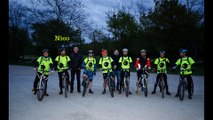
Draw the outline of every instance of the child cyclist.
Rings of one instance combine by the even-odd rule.
[[[180,72],[185,69],[184,73],[184,77],[188,78],[187,79],[188,91],[188,98],[191,99],[192,99],[191,87],[193,86],[191,86],[192,80],[192,69],[194,69],[194,64],[195,62],[191,57],[187,56],[187,54],[188,50],[184,49],[181,49],[180,52],[180,57],[182,57],[178,59],[175,64],[174,64],[172,69],[174,70],[177,66],[180,66]],[[178,91],[175,96],[176,97],[178,97],[179,96]]]
[[[33,94],[36,94],[37,90],[37,86],[39,81],[39,77],[41,76],[43,71],[44,71],[44,74],[46,81],[48,81],[49,71],[51,68],[51,73],[55,72],[53,71],[53,67],[54,69],[52,59],[50,56],[49,58],[48,49],[43,49],[42,52],[42,56],[39,57],[35,63],[34,68],[35,71],[36,69],[37,73],[37,74],[34,81],[33,90],[32,89]],[[47,90],[47,82],[46,84],[46,89],[44,94],[45,96],[49,96],[50,95],[46,92]]]
[[[138,82],[141,78],[141,74],[143,73],[143,68],[144,68],[148,67],[146,68],[151,69],[150,58],[148,58],[146,52],[148,52],[144,49],[143,48],[140,52],[141,57],[140,55],[136,60],[135,65],[135,67],[137,71]],[[147,71],[145,71],[147,75],[147,79],[148,79],[148,75],[149,75]],[[139,91],[136,91],[136,94],[139,94]]]
[[[69,77],[68,68],[69,68],[71,64],[70,63],[71,60],[70,60],[69,56],[66,55],[66,52],[65,47],[64,49],[63,47],[59,49],[59,54],[56,58],[55,60],[57,69],[58,70],[59,84],[60,91],[59,93],[60,95],[63,94],[62,87],[62,83],[63,79],[62,76],[64,72],[67,77],[66,81],[67,81],[68,84],[69,82]]]
[[[167,53],[163,50],[158,53],[160,53],[160,57],[156,59],[155,59],[153,67],[153,69],[155,72],[157,68],[157,72],[156,81],[154,85],[154,91],[153,89],[152,94],[155,94],[156,92],[156,88],[160,78],[160,75],[163,75],[165,79],[163,80],[165,81],[166,93],[167,95],[171,95],[168,89],[167,74],[166,75],[167,71],[167,66],[170,62],[168,58],[165,57],[165,53]],[[160,71],[162,67],[163,71]]]
[[[89,88],[88,86],[89,90],[89,93],[93,94],[93,92],[91,88],[92,88],[93,75],[96,75],[96,60],[93,56],[93,50],[89,50],[88,53],[88,57],[85,58],[82,64],[82,68],[84,68],[83,77],[83,79],[86,79],[86,77],[89,77]]]
[[[107,75],[109,71],[111,75],[112,73],[112,67],[114,67],[114,63],[112,58],[108,56],[108,54],[107,50],[102,49],[102,53],[101,51],[102,56],[99,61],[99,66],[100,70],[102,70],[104,82],[104,89],[102,93],[102,94],[106,94],[106,90],[107,80]]]
[[[132,60],[132,58],[128,56],[128,50],[129,49],[125,48],[121,51],[123,52],[123,56],[121,58],[120,56],[119,62],[121,67],[121,71],[120,78],[121,76],[120,87],[119,94],[121,94],[122,93],[121,86],[123,86],[124,76],[126,69],[128,71],[128,75],[130,78],[130,71]],[[132,94],[129,90],[129,94],[131,95]]]

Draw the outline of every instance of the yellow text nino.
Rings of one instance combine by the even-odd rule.
[[[61,35],[55,35],[55,41],[69,41],[70,39],[70,37],[65,37]]]

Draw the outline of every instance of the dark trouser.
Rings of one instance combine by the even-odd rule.
[[[191,89],[192,85],[191,87],[192,80],[192,77],[190,73],[189,75],[185,75],[185,76],[187,79],[188,93],[189,95],[193,94],[191,93]],[[178,94],[178,90],[177,88],[177,92]]]
[[[42,74],[38,72],[37,72],[38,75],[37,74],[34,81],[34,85],[33,86],[34,89],[37,89],[37,86],[39,81],[39,78]],[[47,79],[46,82],[48,81],[48,75],[45,75],[45,79]],[[46,90],[45,91],[47,90],[47,82],[45,87],[46,87]],[[39,76],[38,75],[39,75]]]
[[[156,81],[154,85],[154,92],[156,89],[157,85],[159,82],[161,75],[163,75],[166,89],[167,92],[168,90],[168,85],[167,78],[167,74],[165,73],[158,73],[156,77]]]
[[[113,74],[114,80],[116,76],[117,78],[117,85],[116,86],[117,90],[119,90],[120,84],[120,73],[122,73],[118,70],[114,71],[113,70]]]
[[[121,71],[120,78],[121,76],[120,83],[120,89],[118,90],[121,90],[121,86],[123,86],[124,77],[125,73],[124,71]],[[130,72],[127,72],[127,73],[130,79]],[[130,82],[129,85],[130,87]]]
[[[77,76],[77,90],[80,91],[81,89],[80,82],[81,84],[80,78],[81,70],[75,70],[71,69],[71,84],[70,88],[72,92],[74,89],[74,81],[75,73]]]
[[[62,83],[63,79],[62,76],[64,72],[65,72],[66,77],[67,76],[66,80],[68,83],[69,79],[69,75],[67,69],[66,71],[62,72],[58,72],[59,82],[60,91],[62,91]]]

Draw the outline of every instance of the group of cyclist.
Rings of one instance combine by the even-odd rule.
[[[97,64],[96,60],[94,56],[93,50],[88,50],[88,55],[83,61],[82,58],[76,55],[71,58],[66,54],[65,48],[59,48],[59,55],[55,59],[55,61],[52,61],[51,57],[48,56],[48,50],[44,49],[41,56],[36,61],[34,69],[37,70],[38,75],[41,75],[42,68],[41,67],[43,64],[45,67],[45,76],[48,80],[49,71],[50,69],[52,74],[55,68],[58,72],[59,82],[59,86],[60,90],[59,94],[63,94],[62,87],[62,73],[65,73],[67,76],[67,82],[72,84],[70,92],[73,93],[73,78],[74,78],[72,70],[74,69],[72,62],[74,57],[74,59],[79,57],[78,64],[77,70],[84,69],[83,76],[84,80],[87,76],[89,79],[89,93],[93,94],[92,87],[93,76],[96,75],[97,70],[101,70],[103,74],[103,85],[104,83],[102,94],[106,94],[107,78],[108,72],[113,76],[113,80],[118,82],[115,87],[120,95],[122,92],[121,87],[123,83],[124,77],[124,73],[127,72],[130,78],[130,71],[132,70],[133,62],[132,58],[128,54],[128,49],[124,48],[122,51],[123,55],[120,55],[118,50],[115,50],[112,57],[108,56],[108,50],[102,49],[101,53],[102,57],[99,60],[97,68]],[[146,54],[147,52],[144,48],[140,52],[140,56],[136,58],[134,66],[137,72],[137,78],[139,82],[141,76],[143,68],[147,68],[147,70],[152,70],[157,72],[156,81],[154,85],[154,89],[151,94],[156,94],[156,90],[159,80],[161,74],[164,76],[166,92],[167,95],[170,95],[167,79],[167,68],[168,64],[171,64],[168,58],[165,57],[166,51],[159,51],[159,58],[155,58],[154,65],[151,66],[150,58],[148,58]],[[192,77],[192,72],[195,61],[191,57],[187,56],[187,49],[180,49],[180,57],[173,66],[172,70],[176,69],[177,66],[180,66],[180,70],[185,68],[184,75],[187,79],[188,89],[188,99],[192,99],[191,87]],[[36,94],[36,88],[40,77],[36,76],[33,87],[33,93]],[[80,71],[77,76],[78,82],[78,92],[80,92]],[[71,74],[72,78],[70,83],[69,79],[69,75],[68,70],[71,69]],[[49,96],[47,92],[45,92],[45,96]],[[175,98],[179,96],[177,91]],[[147,78],[149,74],[146,70]],[[164,69],[164,72],[159,70]],[[129,90],[130,96],[132,94]]]

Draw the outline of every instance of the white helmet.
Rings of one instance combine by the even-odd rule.
[[[128,50],[129,49],[125,48],[121,51],[126,52],[128,52]]]

